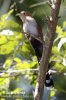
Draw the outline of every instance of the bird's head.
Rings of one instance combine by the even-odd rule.
[[[26,19],[27,16],[32,17],[32,16],[29,12],[23,11],[22,11],[18,14],[16,15],[20,15],[19,16],[23,23],[24,21],[25,23]]]

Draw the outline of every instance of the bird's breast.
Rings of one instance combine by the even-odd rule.
[[[36,35],[37,37],[38,33],[37,26],[35,23],[31,22],[25,22],[23,25],[23,31],[29,33],[33,35]]]

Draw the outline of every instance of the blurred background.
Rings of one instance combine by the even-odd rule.
[[[36,20],[37,22],[41,24],[42,30],[44,35],[47,35],[47,29],[46,16],[51,16],[51,9],[49,5],[47,3],[48,0],[0,0],[0,96],[1,100],[33,100],[33,94],[35,87],[37,77],[38,73],[38,68],[39,66],[35,52],[28,40],[26,39],[22,33],[23,32],[22,27],[22,23],[19,17],[15,15],[22,11],[27,11],[31,13]],[[56,34],[55,39],[53,45],[51,56],[49,61],[50,65],[50,69],[52,73],[53,76],[54,88],[50,89],[45,88],[45,95],[43,98],[43,100],[65,100],[66,96],[66,57],[66,1],[64,0],[62,0],[60,10],[58,22],[56,30]]]

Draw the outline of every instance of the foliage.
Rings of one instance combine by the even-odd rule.
[[[33,74],[33,72],[31,73],[29,69],[29,71],[26,70],[30,68],[33,69],[33,68],[38,66],[38,63],[36,58],[35,53],[28,40],[25,39],[25,37],[22,37],[21,28],[21,26],[17,23],[15,22],[13,18],[11,19],[10,17],[12,16],[13,10],[10,11],[6,14],[2,15],[0,21],[0,54],[3,58],[3,54],[5,59],[2,63],[0,70],[2,72],[2,76],[0,73],[0,84],[1,82],[0,86],[0,88],[1,86],[0,91],[3,91],[3,88],[6,92],[5,95],[8,94],[9,90],[11,95],[12,95],[12,90],[14,94],[14,90],[16,93],[17,88],[19,91],[18,90],[16,94],[20,92],[20,91],[24,91],[22,90],[23,89],[19,90],[21,88],[18,88],[19,87],[15,84],[17,83],[17,85],[20,80],[20,76],[23,75],[25,75],[24,79],[24,81],[27,76],[28,80],[32,79],[32,76],[31,77],[30,74],[32,75]],[[15,70],[17,71],[13,73],[12,73],[14,69]],[[26,72],[27,74],[27,75],[25,74]],[[1,95],[3,95],[2,93]],[[23,71],[20,71],[21,70]]]
[[[52,67],[52,69],[56,70],[56,73],[53,74],[54,86],[56,90],[53,90],[53,93],[51,90],[51,97],[54,98],[55,97],[57,99],[62,100],[66,100],[64,98],[62,99],[61,95],[62,93],[65,97],[66,91],[66,84],[65,86],[66,78],[66,37],[65,39],[66,35],[66,29],[65,31],[66,27],[66,21],[63,22],[63,27],[59,26],[57,26],[56,31],[57,36],[56,37],[54,41],[53,47],[52,50],[52,54],[50,60]]]
[[[10,94],[11,97],[14,95],[12,94],[20,94],[21,97],[19,99],[19,96],[17,95],[18,97],[14,100],[22,100],[22,99],[26,100],[26,98],[23,98],[24,94],[25,94],[28,100],[29,100],[30,95],[32,97],[30,98],[32,100],[33,96],[32,95],[32,91],[34,90],[34,86],[36,82],[37,75],[37,71],[33,70],[35,69],[39,66],[38,65],[37,59],[35,53],[35,52],[32,47],[28,40],[25,38],[21,31],[22,31],[21,27],[20,22],[18,17],[14,16],[15,13],[17,13],[18,13],[18,8],[20,12],[22,10],[26,10],[30,11],[37,20],[37,21],[41,23],[43,31],[44,34],[46,31],[46,27],[47,25],[45,21],[45,15],[50,15],[50,8],[47,4],[43,5],[37,5],[43,0],[34,0],[32,1],[28,0],[24,0],[24,2],[21,1],[23,0],[19,0],[17,7],[17,12],[15,10],[13,7],[14,10],[9,10],[9,12],[1,16],[0,17],[0,96],[2,96],[5,94]],[[64,19],[65,19],[63,15],[65,15],[66,17],[64,10],[61,9],[60,11],[61,13],[59,14],[63,17],[59,19],[59,23],[57,23],[62,25],[57,25],[56,32],[56,34],[52,50],[52,55],[51,53],[50,61],[49,61],[51,66],[50,70],[54,70],[57,72],[53,74],[54,85],[54,89],[51,91],[49,96],[50,100],[52,100],[54,97],[59,100],[66,100],[61,98],[61,96],[64,96],[66,99],[66,84],[65,86],[66,80],[66,22]],[[65,9],[64,8],[63,4],[61,8]],[[36,3],[36,6],[33,5]],[[1,100],[4,99],[3,97]],[[22,2],[23,3],[19,3],[20,2]],[[9,99],[7,98],[6,98],[7,100]],[[11,99],[15,99],[13,98],[11,98]],[[29,94],[28,92],[29,89]],[[45,12],[44,10],[45,8]],[[63,20],[63,23],[62,21]],[[28,93],[28,96],[27,95]]]

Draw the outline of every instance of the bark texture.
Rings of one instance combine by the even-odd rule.
[[[49,60],[51,53],[53,43],[55,35],[56,28],[58,20],[59,10],[60,10],[61,0],[54,0],[54,4],[52,4],[51,0],[49,0],[49,2],[51,6],[51,17],[46,17],[47,24],[48,28],[47,33],[48,31],[48,39],[46,39],[44,46],[43,44],[43,49],[42,58],[41,58],[39,71],[38,78],[36,85],[34,97],[34,100],[42,100],[42,98],[44,90],[44,85],[46,74],[48,67]]]

